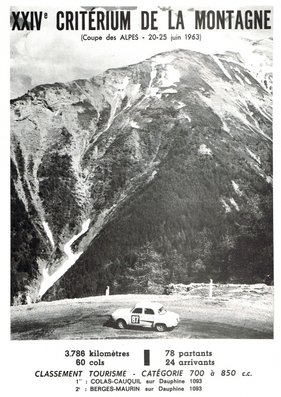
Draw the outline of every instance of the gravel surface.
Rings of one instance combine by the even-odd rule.
[[[273,287],[261,284],[251,285],[214,285],[212,298],[208,298],[208,286],[200,284],[193,288],[186,294],[177,293],[170,295],[121,295],[103,296],[39,303],[21,306],[15,306],[11,308],[11,339],[18,340],[51,339],[96,339],[149,338],[179,338],[220,339],[224,338],[253,339],[268,339],[273,338]],[[160,302],[168,309],[179,314],[181,319],[178,327],[163,334],[150,329],[130,328],[123,330],[116,329],[109,321],[110,315],[116,308],[129,307],[142,300]]]

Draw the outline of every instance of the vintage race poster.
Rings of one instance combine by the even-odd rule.
[[[3,103],[5,147],[5,174],[9,204],[5,213],[8,218],[5,267],[8,315],[4,337],[7,391],[10,396],[146,396],[217,396],[280,395],[276,374],[280,371],[277,301],[278,293],[278,239],[277,208],[273,209],[273,192],[278,193],[278,162],[273,166],[273,148],[278,147],[278,119],[277,74],[272,72],[278,57],[275,43],[278,39],[278,7],[272,2],[141,2],[115,3],[44,2],[37,4],[20,1],[2,7],[3,31],[1,38],[9,54],[3,74],[6,85]]]

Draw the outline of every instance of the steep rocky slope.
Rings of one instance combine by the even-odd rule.
[[[12,210],[12,296],[18,301],[83,296],[102,293],[108,284],[113,292],[161,292],[165,283],[203,281],[211,277],[218,281],[258,282],[272,279],[272,122],[271,95],[244,66],[238,54],[230,53],[212,56],[184,50],[157,55],[141,63],[118,69],[110,69],[102,75],[88,80],[78,80],[65,84],[40,85],[19,98],[11,101]]]

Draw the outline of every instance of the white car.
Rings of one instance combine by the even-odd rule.
[[[168,311],[164,309],[163,305],[155,302],[139,302],[132,308],[117,309],[117,310],[113,312],[111,316],[117,327],[117,328],[122,329],[126,328],[126,326],[137,326],[151,328],[155,328],[157,331],[162,332],[169,328],[173,328],[177,326],[179,322],[179,315],[173,312]]]

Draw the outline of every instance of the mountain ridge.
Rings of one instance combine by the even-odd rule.
[[[76,263],[87,262],[84,257],[104,230],[109,228],[148,188],[153,196],[160,189],[163,197],[166,187],[160,184],[162,175],[171,179],[170,172],[178,179],[186,174],[182,164],[186,164],[188,177],[185,188],[192,182],[196,187],[196,180],[189,173],[189,168],[198,175],[198,165],[206,171],[211,167],[210,180],[204,176],[197,190],[203,189],[208,194],[205,183],[217,192],[211,198],[218,213],[222,212],[218,217],[232,216],[233,212],[240,213],[239,201],[250,201],[243,185],[251,187],[256,198],[257,215],[264,196],[270,208],[272,175],[271,164],[272,121],[271,114],[271,96],[243,66],[217,55],[211,56],[182,49],[156,55],[146,61],[123,68],[111,69],[92,79],[38,86],[22,97],[12,101],[12,177],[16,194],[25,207],[26,216],[32,223],[40,242],[37,255],[31,254],[33,264],[21,287],[12,296],[19,295],[27,287],[29,299],[36,300],[46,292],[42,286],[63,265],[68,272]],[[150,259],[155,265],[155,272],[163,284],[169,268],[167,261],[163,256],[164,243],[155,242],[158,236],[145,237],[139,248],[125,248],[135,251],[137,264],[136,281]],[[191,267],[189,255],[181,248],[176,249],[175,256],[179,255],[182,269]],[[111,274],[96,291],[111,283],[125,287],[129,280],[113,280]],[[13,267],[16,281],[19,273],[17,267],[24,267],[20,252],[15,243],[15,250],[19,252],[18,263]],[[93,273],[102,273],[99,277],[103,279],[109,264],[103,263],[98,271],[95,263]],[[197,255],[196,266],[203,275],[206,260]],[[184,199],[185,189],[180,194],[183,198],[176,206],[192,208],[192,203]],[[221,172],[226,165],[231,178],[215,176],[219,168]],[[232,170],[223,157],[228,147],[228,157],[238,169]],[[202,234],[205,225],[199,225],[192,232]],[[200,192],[201,208],[209,208]],[[54,287],[49,295],[56,297],[58,287]],[[273,266],[268,252],[268,270]],[[159,213],[156,223],[165,221]],[[260,184],[265,193],[255,191]],[[180,192],[180,179],[174,189]],[[120,257],[112,267],[119,268]],[[206,231],[208,244],[214,245]],[[170,212],[164,205],[162,213]],[[227,196],[232,191],[236,198]],[[15,233],[21,234],[15,224]],[[229,188],[221,185],[227,181]],[[187,223],[183,227],[186,234]]]

